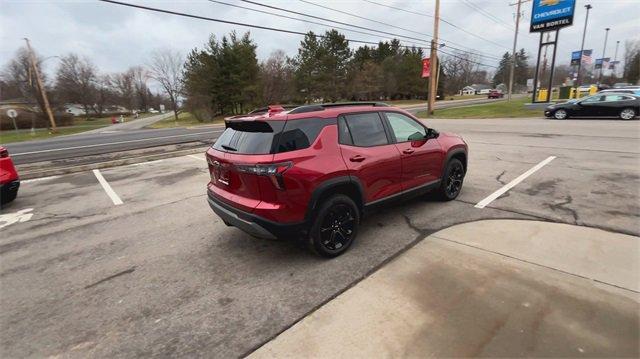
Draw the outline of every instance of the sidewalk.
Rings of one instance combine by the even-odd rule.
[[[512,220],[488,220],[454,226],[431,235],[364,280],[326,304],[250,355],[254,358],[289,357],[445,357],[496,356],[611,357],[615,356],[636,357],[640,356],[640,238],[583,227],[544,222]]]

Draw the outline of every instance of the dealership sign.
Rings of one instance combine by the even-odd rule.
[[[576,0],[532,0],[533,5],[530,28],[530,32],[541,32],[555,30],[563,27],[572,25]]]

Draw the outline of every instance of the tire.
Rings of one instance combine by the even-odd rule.
[[[312,251],[321,256],[329,258],[337,257],[346,251],[351,245],[357,236],[360,219],[359,209],[351,198],[345,195],[337,194],[325,200],[321,205],[315,215],[309,236],[309,246]]]
[[[620,119],[625,120],[632,120],[637,114],[635,109],[631,108],[625,108],[621,110],[619,114]]]
[[[562,109],[558,109],[553,113],[553,117],[558,120],[564,120],[568,118],[569,118],[569,116],[566,110]]]
[[[436,194],[437,194],[438,198],[444,201],[450,201],[456,198],[461,191],[465,174],[464,166],[460,160],[453,158],[447,164],[439,187]]]
[[[0,208],[1,208],[5,205],[15,200],[17,196],[18,191],[14,191],[5,191],[1,194],[0,203]]]

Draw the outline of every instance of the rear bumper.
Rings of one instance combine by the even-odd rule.
[[[300,235],[304,231],[305,227],[304,223],[287,223],[285,224],[273,222],[258,216],[242,211],[227,204],[218,199],[209,192],[208,195],[208,203],[212,210],[229,225],[233,226],[255,237],[267,239],[272,239],[288,237]]]

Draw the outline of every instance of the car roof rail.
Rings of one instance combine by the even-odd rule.
[[[385,103],[381,102],[340,102],[338,103],[327,103],[323,104],[309,105],[301,106],[289,111],[289,114],[294,114],[310,112],[321,111],[326,109],[338,107],[361,106],[387,107],[389,107],[389,105]]]

